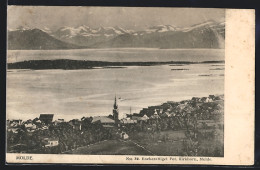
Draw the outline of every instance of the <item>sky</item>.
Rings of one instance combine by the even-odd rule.
[[[110,27],[119,26],[126,29],[141,30],[156,25],[171,25],[179,27],[185,27],[204,22],[208,20],[214,20],[218,22],[225,22],[225,9],[193,8],[172,8],[136,7],[85,7],[75,6],[71,7],[51,6],[8,6],[8,16],[7,20],[8,24],[8,29],[14,29],[21,26],[32,28],[42,28],[47,27],[54,30],[64,26],[75,27],[83,25],[86,25],[92,28],[96,28],[101,26],[106,27]]]

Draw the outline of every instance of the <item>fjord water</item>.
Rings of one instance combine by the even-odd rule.
[[[77,70],[8,70],[7,75],[7,118],[11,119],[16,118],[20,118],[25,119],[38,117],[42,113],[51,113],[55,114],[54,119],[63,118],[67,120],[89,116],[108,115],[112,113],[114,98],[116,93],[121,118],[126,113],[132,112],[139,112],[142,108],[154,105],[158,105],[167,101],[178,101],[195,97],[207,96],[211,94],[224,94],[224,64],[192,64],[188,65],[171,65],[148,66],[132,66],[124,68],[108,68]],[[211,50],[201,49],[197,50],[137,49],[105,49],[101,50],[95,49],[96,50],[34,51],[8,51],[8,61],[13,60],[15,55],[18,61],[37,59],[69,59],[111,61],[201,61],[224,60],[224,50]]]
[[[152,61],[150,62],[163,61],[207,61],[224,60],[224,49],[168,49],[146,48],[109,48],[107,49],[87,49],[65,50],[9,50],[7,59],[9,63],[12,62],[16,62],[28,60],[47,60],[60,59],[83,60],[101,61],[122,62],[139,62]]]

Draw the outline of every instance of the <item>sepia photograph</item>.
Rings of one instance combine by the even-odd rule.
[[[153,156],[139,158],[143,160],[171,160],[178,156],[178,160],[198,161],[196,157],[205,157],[198,160],[209,161],[213,158],[225,158],[225,138],[225,78],[226,10],[209,8],[160,8],[126,7],[36,6],[8,6],[7,13],[7,61],[6,150],[7,154],[16,154],[15,160],[19,161],[32,160],[32,155],[104,155],[124,156],[126,160],[135,158],[126,156]]]

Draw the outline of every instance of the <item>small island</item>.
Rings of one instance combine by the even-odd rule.
[[[113,62],[99,61],[79,60],[59,59],[55,60],[34,60],[24,61],[12,63],[8,63],[7,69],[29,69],[34,70],[55,69],[71,70],[80,69],[95,69],[95,67],[112,68],[118,67],[117,68],[129,66],[152,66],[159,65],[180,64],[198,64],[219,63],[224,63],[224,61],[208,61],[198,62],[178,61],[158,62]]]
[[[181,71],[188,70],[190,69],[170,69],[173,71]]]

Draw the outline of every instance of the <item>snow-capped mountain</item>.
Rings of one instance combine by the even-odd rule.
[[[28,30],[33,30],[31,28],[27,27],[20,26],[14,29],[12,29],[8,28],[8,31],[20,31],[20,32]]]
[[[185,28],[179,28],[174,26],[166,25],[162,25],[151,27],[143,31],[135,32],[130,34],[126,34],[120,35],[108,41],[100,43],[94,44],[92,47],[102,48],[107,47],[105,48],[112,47],[137,47],[160,48],[224,48],[225,28],[225,23],[219,23],[212,21],[195,25]]]
[[[78,35],[87,33],[91,32],[91,29],[87,26],[81,26],[77,27],[62,27],[57,30],[58,31],[53,32],[53,35],[58,37],[61,38],[67,38],[67,37],[71,38]]]
[[[225,30],[225,22],[218,23],[214,21],[209,21],[202,23],[190,26],[190,27],[183,28],[182,31],[185,32],[195,31],[195,30],[203,32],[203,31],[207,30],[211,30],[217,33],[222,35],[224,38]]]
[[[101,42],[109,40],[119,35],[132,33],[134,31],[124,29],[120,27],[116,26],[117,27],[107,27],[91,28],[87,26],[83,25],[82,26],[76,27],[63,27],[52,33],[53,36],[58,39],[67,42],[72,43],[83,46],[87,46]]]
[[[51,35],[52,34],[52,30],[49,28],[45,26],[45,27],[41,29],[43,31]]]
[[[132,31],[126,30],[124,29],[117,26],[118,27],[101,27],[93,29],[87,26],[83,25],[84,26],[74,27],[63,27],[54,32],[53,33],[54,36],[60,38],[72,38],[78,36],[90,37],[103,36],[109,37],[110,36],[116,36],[122,34],[129,33]]]
[[[125,34],[131,32],[129,31],[124,29],[117,26],[115,27],[99,27],[99,28],[94,30],[96,34],[103,35],[111,36]]]
[[[98,48],[121,47],[141,47],[164,48],[224,48],[225,28],[225,22],[220,23],[213,21],[208,21],[203,23],[190,26],[190,27],[181,28],[171,25],[160,25],[152,26],[142,31],[138,31],[128,30],[117,26],[115,27],[106,27],[92,28],[88,26],[84,25],[79,26],[75,27],[62,27],[54,31],[53,31],[46,27],[40,29],[49,36],[66,43],[72,44],[86,48]],[[21,32],[33,30],[29,28],[20,27],[14,30],[9,30],[9,33],[15,32]]]
[[[174,26],[168,25],[158,25],[156,26],[149,27],[147,30],[145,30],[146,33],[161,32],[176,31],[180,29]]]

